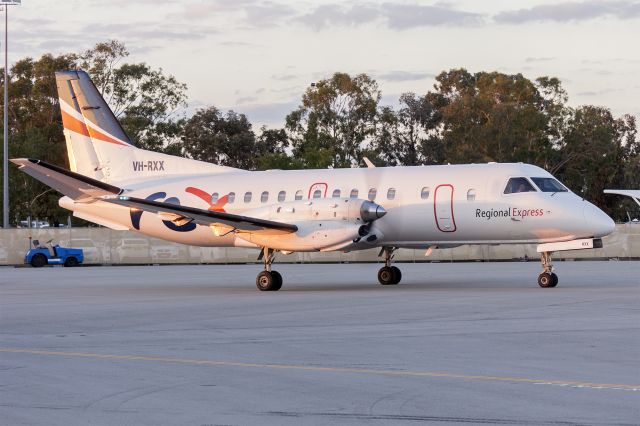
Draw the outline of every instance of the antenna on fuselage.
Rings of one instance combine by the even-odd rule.
[[[371,160],[367,157],[363,157],[363,160],[367,167],[368,168],[376,168],[376,167]]]

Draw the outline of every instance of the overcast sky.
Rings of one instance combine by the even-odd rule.
[[[211,105],[247,114],[256,129],[262,124],[281,126],[287,113],[298,105],[302,93],[310,83],[339,71],[370,74],[376,78],[382,90],[384,104],[394,104],[402,92],[411,91],[422,94],[432,88],[434,76],[443,70],[462,67],[472,71],[497,71],[522,74],[531,79],[544,75],[560,77],[573,105],[591,104],[607,106],[617,115],[631,113],[640,117],[640,0],[583,1],[541,0],[366,1],[214,0],[67,0],[63,1],[23,0],[22,6],[12,6],[9,11],[10,61],[27,56],[37,57],[45,52],[60,53],[83,51],[98,42],[114,38],[124,42],[131,52],[130,61],[144,61],[169,73],[188,85],[191,109]]]

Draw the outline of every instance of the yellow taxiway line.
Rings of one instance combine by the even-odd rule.
[[[578,388],[605,389],[640,391],[640,385],[601,383],[596,383],[572,380],[550,380],[515,377],[460,374],[440,372],[355,368],[339,367],[308,366],[291,364],[274,364],[192,359],[134,355],[124,355],[53,351],[29,349],[5,348],[0,348],[0,353],[25,354],[58,357],[70,357],[109,360],[142,361],[174,364],[216,366],[261,369],[274,369],[319,372],[346,373],[406,377],[418,377],[441,378],[477,381],[519,383],[562,386]]]

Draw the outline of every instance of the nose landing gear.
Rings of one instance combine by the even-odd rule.
[[[379,255],[380,256],[384,255],[385,261],[385,266],[380,269],[378,273],[378,279],[381,285],[394,285],[398,284],[401,280],[402,276],[400,269],[395,266],[391,266],[391,261],[393,257],[393,252],[397,249],[393,247],[383,247]]]
[[[275,258],[275,250],[263,246],[263,250],[258,258],[258,260],[262,259],[264,263],[264,270],[257,275],[256,282],[257,288],[261,291],[278,291],[282,286],[283,280],[281,274],[275,270],[271,270],[271,265]]]
[[[543,271],[538,277],[538,282],[539,286],[545,288],[549,288],[556,287],[558,283],[558,276],[553,272],[553,268],[551,260],[551,256],[552,252],[541,252],[541,262],[543,267]]]

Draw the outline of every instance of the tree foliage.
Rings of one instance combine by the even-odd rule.
[[[87,70],[96,85],[118,116],[127,132],[137,146],[163,151],[176,152],[175,145],[182,131],[183,119],[175,118],[176,110],[186,106],[186,86],[171,76],[165,75],[162,70],[154,70],[144,63],[119,65],[120,61],[128,56],[125,46],[117,41],[101,43],[80,54],[70,53],[57,56],[46,54],[38,59],[26,58],[17,61],[9,71],[10,156],[39,158],[51,163],[68,167],[65,142],[63,132],[54,71],[82,68]],[[58,195],[51,190],[33,201],[39,195],[48,190],[46,186],[11,167],[10,172],[11,191],[10,196],[12,222],[30,215],[50,219],[51,223],[58,221],[66,222],[67,212],[58,207]]]
[[[247,116],[231,110],[224,113],[215,106],[204,107],[186,118],[186,86],[174,77],[143,63],[126,63],[129,53],[122,43],[112,39],[83,52],[20,59],[10,70],[10,156],[15,157],[34,157],[67,167],[67,160],[54,74],[55,70],[80,68],[85,69],[121,121],[126,132],[139,147],[245,169],[357,167],[365,155],[378,165],[392,166],[496,161],[533,163],[549,170],[574,190],[612,214],[620,216],[621,200],[601,193],[607,187],[640,188],[640,146],[635,118],[629,115],[615,117],[607,107],[587,105],[574,108],[568,106],[568,96],[558,78],[545,76],[530,80],[522,75],[496,72],[470,72],[464,69],[452,69],[439,74],[433,87],[421,93],[402,93],[395,106],[381,105],[381,94],[377,82],[366,74],[351,75],[339,72],[314,84],[302,94],[299,106],[285,117],[285,128],[273,129],[262,126],[256,134]],[[63,222],[68,214],[57,206],[58,194],[12,167],[10,171],[12,219],[17,221],[30,215]]]
[[[598,205],[610,214],[614,214],[614,208],[620,200],[602,193],[607,188],[639,188],[638,174],[629,173],[632,169],[638,170],[639,158],[638,153],[640,142],[636,138],[637,131],[634,118],[628,115],[615,119],[608,108],[592,106],[583,106],[571,111],[567,125],[563,132],[559,153],[560,160],[555,166],[552,171],[572,189]]]
[[[79,58],[79,65],[89,73],[97,87],[120,121],[125,131],[137,147],[145,149],[174,153],[180,149],[174,146],[178,141],[185,120],[177,114],[179,110],[187,108],[186,85],[177,81],[174,76],[164,74],[162,69],[155,70],[145,63],[130,63],[118,64],[130,54],[123,44],[115,40],[103,43],[99,43],[93,48],[84,52]]]
[[[214,106],[199,110],[185,123],[183,135],[183,153],[190,158],[227,166],[248,169],[253,168],[255,156],[254,152],[255,142],[255,135],[248,120],[244,114],[238,114],[233,111],[228,111],[225,115]]]
[[[336,73],[329,79],[321,80],[308,88],[302,97],[302,105],[286,117],[286,127],[290,134],[295,156],[303,160],[304,164],[311,167],[350,167],[359,163],[364,143],[375,131],[375,121],[377,109],[381,96],[377,83],[370,77],[365,74],[360,74],[354,77],[344,73]]]

